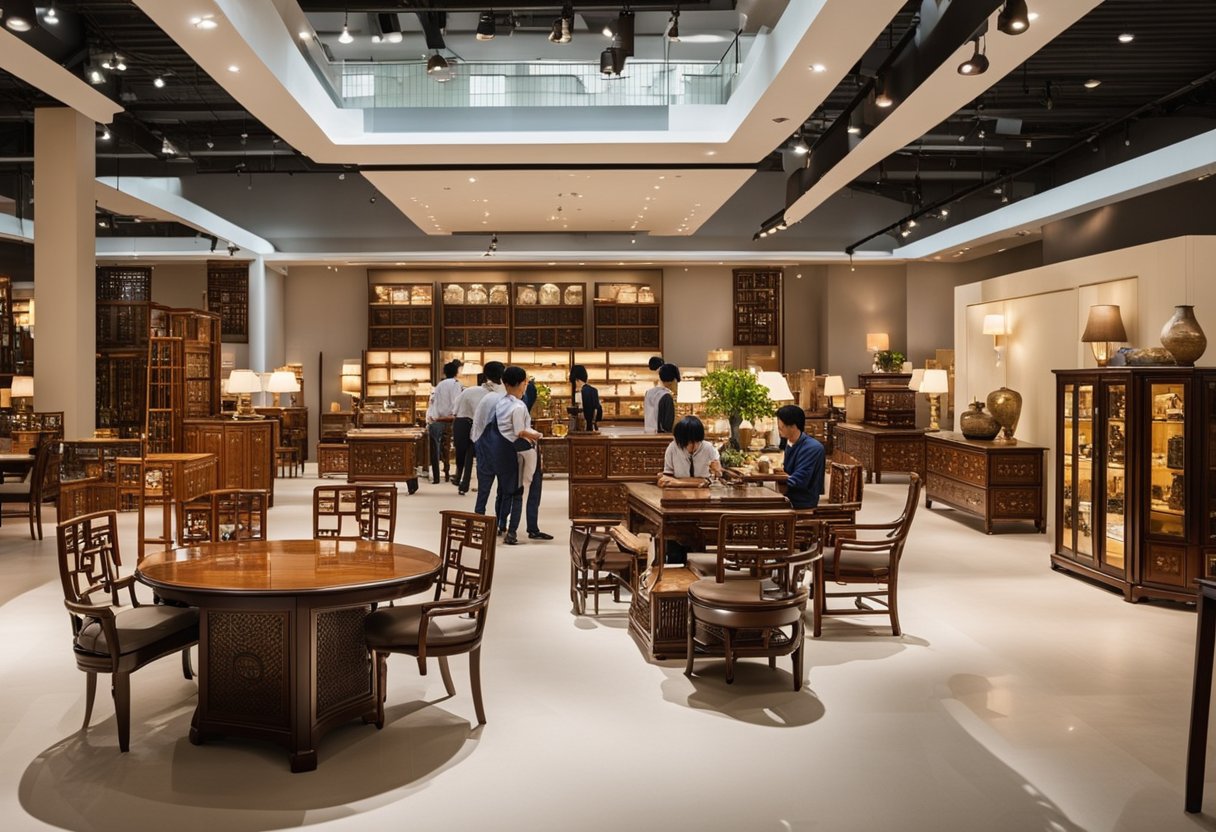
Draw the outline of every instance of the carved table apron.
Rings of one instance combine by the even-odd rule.
[[[225,734],[275,741],[290,750],[292,772],[316,769],[316,745],[325,731],[354,718],[374,719],[379,693],[374,670],[363,636],[363,621],[371,604],[421,592],[432,585],[439,571],[439,557],[425,550],[401,544],[326,540],[277,540],[203,544],[150,555],[141,562],[135,575],[162,597],[200,607],[199,698],[189,735],[194,745]]]

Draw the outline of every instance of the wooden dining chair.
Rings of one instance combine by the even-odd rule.
[[[184,545],[192,543],[267,539],[267,509],[269,497],[268,491],[260,489],[217,489],[206,493],[199,498],[183,505],[179,542]]]
[[[633,592],[645,556],[622,548],[608,531],[621,524],[619,520],[576,518],[571,520],[569,547],[570,563],[570,597],[575,615],[586,615],[587,595],[594,594],[594,615],[599,615],[599,595],[611,591],[615,602],[621,602],[621,588]]]
[[[829,483],[828,502],[835,504],[854,502],[862,502],[863,467],[859,462],[847,463],[834,460],[829,463]]]
[[[35,451],[33,465],[28,476],[23,480],[0,483],[0,519],[10,517],[24,517],[28,519],[32,540],[42,540],[42,506],[45,501],[57,499],[59,493],[61,450],[60,443],[43,434]],[[3,511],[3,504],[22,504],[24,508],[17,511]]]
[[[119,578],[120,553],[115,511],[86,514],[57,525],[57,537],[60,575],[73,635],[73,650],[78,668],[86,674],[86,701],[82,731],[88,728],[95,697],[98,673],[111,673],[120,751],[129,751],[130,674],[153,661],[176,652],[181,652],[185,678],[192,678],[189,662],[189,648],[199,641],[198,610],[187,606],[141,605],[134,591],[134,576]],[[119,592],[127,589],[131,606],[119,606]]]
[[[794,691],[800,690],[803,682],[804,615],[809,594],[801,579],[810,565],[822,556],[823,529],[814,537],[821,542],[813,548],[801,551],[796,550],[796,515],[791,511],[725,513],[720,517],[718,537],[718,563],[715,575],[690,584],[688,594],[686,675],[691,675],[697,658],[724,656],[726,663],[726,683],[733,684],[735,660],[746,657],[767,657],[773,669],[779,656],[793,655]],[[731,565],[751,572],[751,577],[726,580]]]
[[[900,636],[902,632],[899,621],[897,599],[899,567],[909,531],[918,506],[923,481],[917,473],[910,473],[908,490],[904,508],[900,516],[889,523],[838,525],[833,528],[834,539],[830,554],[820,560],[814,571],[813,637],[820,638],[824,616],[889,615],[893,636]],[[828,582],[841,586],[864,584],[870,589],[827,592]],[[832,598],[853,598],[854,607],[834,608],[827,606]],[[878,606],[869,606],[868,601]]]
[[[497,538],[495,517],[448,510],[442,512],[441,569],[435,599],[424,603],[383,608],[371,613],[364,621],[364,636],[375,661],[379,690],[376,726],[383,728],[387,685],[387,659],[390,652],[416,656],[421,676],[427,674],[427,658],[437,658],[446,692],[450,696],[456,695],[448,664],[448,656],[469,653],[471,688],[478,724],[486,724],[480,678],[480,654],[491,592]]]
[[[313,494],[313,539],[390,541],[394,540],[397,512],[397,487],[393,484],[331,485],[316,485]]]

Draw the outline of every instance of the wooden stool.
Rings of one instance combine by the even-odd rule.
[[[281,446],[275,449],[275,454],[279,470],[279,477],[285,477],[287,476],[294,477],[302,471],[299,448],[292,446]]]

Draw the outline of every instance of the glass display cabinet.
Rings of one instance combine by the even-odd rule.
[[[1133,367],[1057,371],[1056,543],[1051,565],[1118,588],[1130,602],[1147,598],[1194,602],[1193,580],[1201,576],[1216,576],[1216,428],[1216,370],[1169,367]]]

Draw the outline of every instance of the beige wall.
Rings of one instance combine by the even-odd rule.
[[[207,267],[204,261],[158,263],[152,266],[152,302],[176,308],[206,309]],[[248,358],[249,352],[248,343],[223,343],[222,353],[232,354],[235,368],[249,368]]]
[[[825,371],[842,376],[846,387],[856,386],[858,373],[869,372],[872,365],[872,355],[866,351],[866,333],[871,332],[888,332],[891,349],[907,353],[907,292],[906,269],[903,265],[858,267],[854,271],[847,263],[826,267],[826,299],[818,324],[824,329],[826,349],[822,356]]]
[[[668,268],[664,269],[663,324],[663,353],[666,360],[681,367],[705,367],[708,350],[729,347],[733,344],[733,279],[731,266],[694,266]]]

